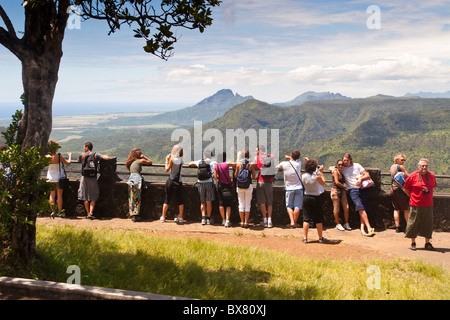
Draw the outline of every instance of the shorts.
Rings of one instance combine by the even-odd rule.
[[[420,207],[410,206],[410,211],[405,233],[405,238],[416,238],[418,235],[430,239],[432,238],[433,226],[433,206],[429,207]]]
[[[169,180],[166,181],[165,190],[165,199],[164,204],[168,204],[172,200],[174,195],[176,196],[177,204],[180,205],[184,205],[184,200],[183,193],[184,195],[183,184],[179,182],[179,185],[170,187]]]
[[[350,196],[355,206],[355,211],[363,210],[367,211],[368,203],[368,193],[367,189],[355,188],[357,189],[351,189],[349,190],[350,194]]]
[[[289,208],[295,210],[300,209],[301,211],[303,204],[303,191],[302,189],[298,189],[296,190],[286,190],[285,192],[286,208]]]
[[[338,191],[339,190],[335,188],[331,188],[330,196],[333,204],[333,212],[338,213],[336,212],[340,212],[340,207],[341,203],[344,210],[344,212],[348,212],[349,211],[349,207],[347,198],[347,194],[346,190],[340,190],[341,197],[339,197]]]
[[[303,204],[303,222],[312,223],[310,222],[319,223],[323,223],[323,192],[320,196],[306,195],[304,195]]]
[[[215,199],[215,186],[213,182],[205,182],[203,183],[198,183],[198,189],[200,197],[200,202],[203,203],[207,201],[214,201]]]
[[[256,190],[257,196],[257,202],[260,204],[265,204],[268,206],[272,206],[273,202],[273,184],[274,183],[270,182],[259,181],[257,184]]]
[[[392,204],[394,208],[394,210],[405,211],[405,210],[409,210],[409,201],[408,197],[403,190],[397,187],[395,187],[395,188],[391,186],[390,192],[390,196]]]
[[[96,177],[86,177],[82,176],[80,181],[80,185],[78,191],[78,200],[87,201],[97,201],[99,198],[100,192],[97,179]]]
[[[235,196],[234,191],[235,191],[231,185],[224,185],[220,183],[218,183],[217,186],[217,192],[219,207],[232,207],[233,203],[233,199],[224,199],[222,190],[227,188],[232,191]]]

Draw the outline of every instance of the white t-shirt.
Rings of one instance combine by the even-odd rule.
[[[317,196],[323,193],[324,192],[324,188],[317,180],[317,175],[315,172],[311,174],[309,173],[303,173],[302,178],[303,184],[305,188],[305,195],[313,195]]]
[[[279,165],[275,168],[283,170],[285,189],[288,190],[295,190],[302,189],[302,185],[300,180],[298,179],[301,175],[301,161],[299,160],[297,161],[284,161],[280,163],[279,164]],[[295,172],[294,170],[295,167]]]
[[[353,165],[349,167],[343,167],[342,172],[346,181],[347,189],[356,189],[361,187],[357,186],[356,183],[357,179],[356,178],[362,174],[365,170],[359,163],[353,163]]]

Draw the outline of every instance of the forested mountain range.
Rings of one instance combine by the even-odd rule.
[[[432,162],[432,171],[447,175],[450,171],[449,165],[450,135],[449,121],[450,99],[399,98],[380,95],[362,99],[312,101],[290,107],[275,106],[255,99],[248,99],[225,112],[223,116],[203,125],[203,130],[218,129],[225,135],[226,129],[279,129],[280,155],[288,154],[294,149],[301,149],[302,156],[315,157],[327,166],[332,165],[344,152],[350,152],[355,161],[366,167],[377,167],[386,172],[392,163],[394,155],[400,152],[407,154],[409,170],[415,170],[418,159],[427,156]],[[105,137],[91,137],[97,151],[116,156],[123,162],[132,147],[139,147],[156,163],[161,163],[176,142],[170,139],[173,129],[168,130],[151,130],[144,133],[124,134]],[[86,138],[78,140],[72,140],[63,144],[63,151],[79,152]],[[203,141],[203,148],[210,143]]]

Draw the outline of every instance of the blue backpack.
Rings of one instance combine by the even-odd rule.
[[[241,168],[238,173],[236,181],[237,183],[237,187],[243,189],[248,189],[250,185],[252,180],[251,177],[249,169],[248,171],[249,164],[243,164]]]

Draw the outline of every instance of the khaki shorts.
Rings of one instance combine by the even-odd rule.
[[[420,207],[410,206],[410,211],[408,221],[406,228],[405,235],[406,238],[416,238],[418,235],[426,238],[431,239],[433,230],[433,207]]]
[[[257,200],[258,204],[265,204],[268,206],[272,206],[273,202],[273,184],[274,183],[270,182],[258,181],[256,190],[257,196]]]

